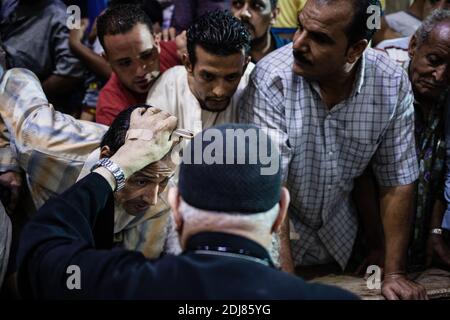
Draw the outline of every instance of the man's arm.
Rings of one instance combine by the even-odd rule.
[[[53,74],[43,81],[42,86],[43,90],[49,101],[55,101],[59,97],[66,95],[66,96],[72,93],[73,91],[82,81],[82,79],[69,76],[64,76]]]
[[[61,195],[52,199],[45,204],[23,231],[19,251],[19,283],[21,290],[35,298],[117,298],[133,298],[140,294],[149,297],[151,293],[145,294],[131,279],[139,278],[144,287],[153,283],[154,279],[152,267],[141,253],[122,250],[114,250],[110,251],[96,250],[92,231],[100,214],[113,195],[112,191],[115,187],[115,180],[110,172],[103,168],[98,168]],[[132,112],[130,129],[149,130],[154,133],[152,141],[137,138],[127,141],[110,159],[124,170],[125,177],[128,177],[145,166],[162,158],[170,149],[172,142],[168,139],[176,124],[176,119],[162,112],[151,114],[151,111],[140,108]],[[79,270],[80,286],[76,286],[76,281],[69,280],[74,271]],[[71,284],[80,288],[71,290]]]

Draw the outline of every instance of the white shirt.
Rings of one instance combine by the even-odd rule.
[[[192,93],[188,84],[188,74],[185,66],[176,66],[166,71],[150,89],[147,99],[147,104],[161,109],[174,115],[178,118],[178,127],[190,130],[196,133],[218,124],[230,123],[234,123],[238,121],[238,113],[237,104],[244,90],[248,83],[250,74],[254,67],[254,63],[249,63],[235,93],[232,98],[228,107],[223,112],[211,112],[202,109],[198,100]]]

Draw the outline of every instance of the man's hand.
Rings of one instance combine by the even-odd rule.
[[[442,235],[431,234],[427,242],[426,259],[426,263],[427,267],[431,266],[434,258],[440,263],[444,264],[446,267],[450,267],[450,249],[443,239]]]
[[[177,36],[176,35],[175,41],[177,49],[177,54],[181,62],[182,60],[183,62],[183,55],[187,55],[187,38],[186,31],[184,31]]]
[[[13,171],[9,171],[4,173],[0,173],[0,185],[10,191],[10,197],[6,201],[5,205],[10,211],[14,210],[17,204],[19,196],[21,185],[22,187],[22,179],[21,174]]]
[[[177,125],[177,118],[168,113],[154,107],[149,109],[141,108],[137,108],[131,113],[130,124],[125,143],[110,159],[120,166],[124,172],[126,179],[135,172],[140,170],[146,166],[163,158],[171,150],[174,141],[170,139],[171,134],[175,129]]]
[[[381,292],[384,297],[389,300],[428,300],[427,294],[425,288],[421,285],[411,281],[407,279],[404,275],[398,274],[391,275],[385,275],[384,280],[382,284]]]
[[[366,273],[368,267],[372,265],[374,265],[379,266],[382,270],[384,266],[385,249],[371,249],[368,254],[361,264],[358,267],[355,273],[358,275],[364,275],[365,280],[371,274]]]

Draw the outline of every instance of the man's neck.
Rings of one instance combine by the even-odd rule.
[[[329,110],[330,110],[335,106],[349,97],[353,90],[356,78],[359,63],[355,63],[354,65],[348,68],[341,71],[337,75],[332,75],[323,80],[318,81],[320,89],[321,96],[323,101],[326,105]]]

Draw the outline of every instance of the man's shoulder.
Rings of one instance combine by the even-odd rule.
[[[405,72],[401,65],[394,60],[390,58],[386,52],[380,50],[369,48],[364,52],[366,64],[365,62],[366,77],[381,77],[385,81],[393,81],[397,82],[405,77]]]

